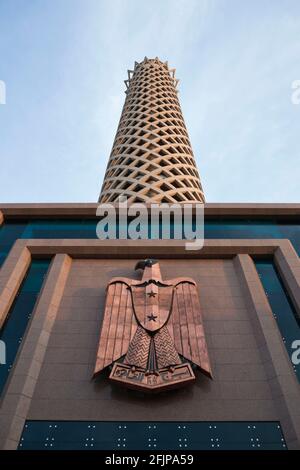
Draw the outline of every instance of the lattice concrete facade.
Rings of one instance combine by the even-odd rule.
[[[152,59],[145,59],[140,63],[135,62],[134,70],[128,70],[128,78],[125,82],[127,88],[126,93],[126,98],[107,168],[99,200],[103,203],[116,201],[119,196],[126,196],[129,203],[140,202],[171,203],[192,201],[204,202],[204,195],[189,138],[180,107],[176,88],[179,80],[175,78],[175,69],[169,69],[167,62],[163,63],[158,58]]]

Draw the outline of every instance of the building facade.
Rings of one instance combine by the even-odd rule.
[[[153,450],[224,449],[300,449],[300,352],[300,204],[205,204],[204,245],[201,250],[187,251],[184,239],[97,239],[97,204],[0,204],[0,337],[1,343],[0,388],[0,449],[149,449]],[[147,258],[158,258],[163,278],[190,277],[196,282],[199,294],[205,334],[213,379],[196,372],[196,382],[186,387],[155,394],[121,388],[108,380],[108,372],[93,379],[107,285],[112,277],[140,278],[134,268],[136,262]],[[127,95],[99,201],[115,204],[120,195],[127,196],[129,203],[152,203],[192,203],[194,208],[205,199],[177,98],[175,73],[158,60],[146,60],[129,73]]]

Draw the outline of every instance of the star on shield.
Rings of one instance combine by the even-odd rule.
[[[147,315],[148,321],[156,321],[157,316],[156,316],[152,313],[151,315]]]
[[[156,295],[157,294],[153,291],[150,291],[148,294],[149,297],[155,297]]]

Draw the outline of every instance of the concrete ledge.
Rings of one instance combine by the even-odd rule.
[[[97,203],[46,203],[42,204],[38,203],[33,203],[16,204],[12,203],[8,204],[0,204],[0,211],[2,211],[5,219],[18,219],[47,218],[96,218],[96,210],[99,204]],[[220,216],[225,217],[247,217],[270,218],[275,217],[295,219],[299,221],[300,213],[300,204],[296,203],[277,204],[241,203],[205,203],[205,216],[210,217]],[[149,208],[149,203],[145,205]]]
[[[226,239],[222,240],[208,239],[205,240],[204,247],[200,250],[186,250],[186,242],[182,240],[123,240],[57,239],[49,240],[45,239],[26,239],[26,245],[33,256],[50,256],[60,253],[66,253],[73,257],[86,258],[92,257],[95,258],[146,258],[150,256],[164,258],[179,258],[190,259],[212,257],[230,258],[240,253],[246,253],[255,256],[273,256],[276,250],[285,240],[267,239]]]

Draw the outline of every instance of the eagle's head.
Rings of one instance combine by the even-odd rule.
[[[158,263],[158,260],[149,258],[149,259],[142,260],[136,263],[135,270],[142,269],[140,270],[144,270],[146,266],[147,267],[151,267],[155,264]]]

